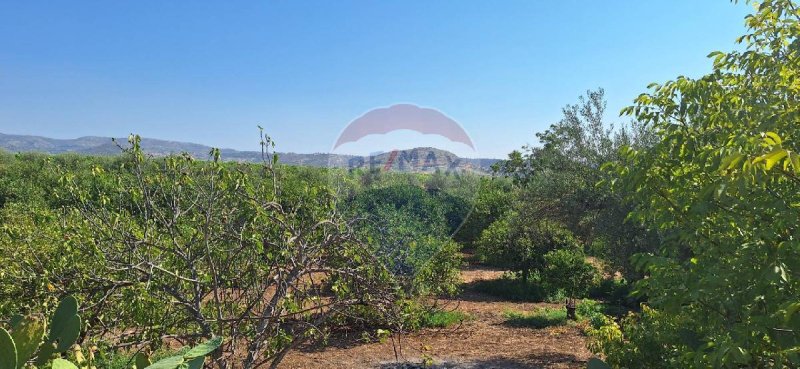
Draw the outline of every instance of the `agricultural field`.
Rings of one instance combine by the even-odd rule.
[[[121,139],[90,137],[71,140],[0,134],[0,244],[0,369],[89,369],[416,368],[489,369],[558,368],[800,368],[800,111],[800,5],[791,0],[770,0],[755,4],[735,51],[710,53],[711,72],[652,84],[620,112],[626,124],[611,124],[606,89],[592,89],[562,109],[560,119],[534,134],[538,144],[521,146],[502,159],[464,158],[441,148],[420,147],[376,153],[364,159],[354,155],[284,153],[269,129],[259,127],[260,151],[247,152],[131,136]],[[405,103],[365,113],[340,134],[337,146],[376,115],[394,123],[400,117],[424,115],[443,124],[441,136],[473,146],[465,131],[443,114]]]

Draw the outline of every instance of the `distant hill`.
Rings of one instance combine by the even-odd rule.
[[[292,165],[320,167],[334,166],[339,167],[390,168],[397,171],[416,172],[426,172],[451,168],[468,169],[487,172],[498,159],[485,159],[461,158],[448,151],[431,148],[415,148],[393,152],[382,153],[367,157],[321,153],[302,154],[296,153],[279,153],[281,163]],[[0,134],[0,149],[12,152],[40,152],[52,154],[75,153],[90,155],[118,155],[121,149],[108,137],[87,136],[74,139],[56,139],[37,136]],[[185,152],[196,158],[206,159],[212,147],[200,144],[171,141],[148,138],[141,138],[141,146],[144,151],[155,156],[163,156]],[[256,151],[241,151],[229,149],[220,149],[222,158],[226,160],[245,162],[257,162],[261,160],[261,153]],[[117,143],[127,146],[127,138],[117,138]]]

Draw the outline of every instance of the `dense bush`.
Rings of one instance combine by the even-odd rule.
[[[641,300],[631,295],[632,287],[625,279],[616,279],[612,277],[608,277],[603,279],[598,283],[590,288],[588,296],[594,299],[600,299],[612,304],[630,307],[638,307]]]
[[[619,148],[624,146],[645,147],[651,146],[652,134],[648,128],[640,124],[616,129],[613,124],[606,121],[606,106],[603,89],[588,92],[577,104],[568,105],[563,108],[563,118],[543,132],[535,133],[540,145],[523,147],[520,151],[513,151],[506,160],[495,164],[495,171],[511,179],[515,185],[513,207],[522,225],[531,224],[546,219],[563,224],[584,244],[591,246],[588,251],[607,260],[612,266],[630,278],[641,277],[630,267],[629,256],[636,252],[654,250],[658,244],[657,234],[647,229],[637,222],[625,220],[632,206],[624,201],[626,193],[612,190],[608,185],[600,185],[614,182],[615,175],[601,169],[607,162],[620,162]]]
[[[388,187],[367,189],[355,197],[350,210],[356,218],[364,219],[357,226],[362,238],[368,241],[380,261],[401,285],[404,291],[410,296],[422,296],[454,293],[458,280],[458,273],[461,261],[458,244],[448,237],[451,228],[447,214],[446,207],[441,204],[439,196],[417,187],[394,185]]]
[[[648,93],[640,95],[625,112],[648,126],[658,135],[650,148],[624,148],[622,162],[612,166],[617,188],[636,206],[629,218],[659,231],[663,236],[659,251],[638,255],[633,261],[647,277],[637,283],[637,292],[647,298],[649,307],[622,322],[620,329],[609,328],[601,332],[598,347],[612,365],[624,368],[651,366],[682,368],[787,368],[800,366],[800,298],[800,249],[798,245],[798,203],[800,191],[799,127],[800,95],[796,87],[800,54],[798,47],[800,8],[793,0],[762,1],[754,14],[746,18],[748,33],[740,39],[742,50],[711,53],[713,72],[695,79],[683,77],[661,84],[652,84]]]
[[[690,350],[692,345],[699,344],[696,336],[692,336],[689,327],[681,327],[678,320],[645,306],[640,313],[627,315],[618,323],[609,316],[601,315],[595,315],[592,321],[592,327],[587,331],[590,338],[589,348],[596,352],[604,353],[607,363],[616,368],[640,368],[689,367],[693,364],[680,357],[679,350]],[[665,346],[665,342],[674,342]],[[685,335],[680,335],[681,330]]]
[[[547,300],[547,293],[539,283],[527,282],[515,276],[505,275],[502,278],[489,280],[478,280],[471,283],[469,287],[475,291],[500,298],[510,301],[541,302]]]
[[[598,284],[600,277],[598,270],[591,264],[587,262],[584,254],[578,251],[567,249],[559,249],[548,252],[544,257],[545,267],[541,274],[541,278],[547,290],[552,291],[562,290],[570,298],[582,298],[587,296],[590,289]]]
[[[510,254],[509,246],[511,242],[510,216],[505,216],[491,223],[481,234],[477,240],[475,252],[478,260],[489,265],[500,267],[504,267],[509,265],[508,258],[508,254]]]
[[[480,184],[479,190],[474,200],[474,205],[464,223],[454,236],[454,239],[461,243],[465,249],[473,250],[477,247],[477,243],[483,231],[502,218],[511,208],[513,197],[513,191],[510,181],[503,177],[495,177],[493,178],[482,178]]]
[[[545,219],[531,224],[527,219],[523,219],[516,213],[511,212],[506,217],[495,222],[485,230],[478,241],[477,253],[480,258],[493,265],[506,268],[519,274],[523,281],[528,281],[535,274],[541,274],[546,266],[545,256],[548,252],[556,250],[569,250],[577,252],[581,250],[581,246],[569,230],[557,222]]]

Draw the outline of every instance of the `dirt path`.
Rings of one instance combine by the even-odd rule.
[[[538,307],[552,305],[541,303],[522,303],[502,301],[483,294],[466,291],[448,304],[470,315],[472,319],[457,327],[440,330],[426,330],[403,336],[400,342],[402,350],[399,363],[418,362],[427,357],[432,358],[435,364],[432,368],[483,369],[559,368],[585,368],[586,362],[591,355],[585,347],[585,338],[578,328],[567,326],[538,329],[508,326],[504,324],[503,312],[507,310],[530,311]],[[335,339],[328,347],[295,351],[288,356],[280,366],[285,369],[339,368],[416,368],[417,366],[397,363],[395,359],[395,346],[391,342],[363,344],[358,341],[358,337],[342,337]],[[499,279],[503,272],[471,267],[462,271],[462,279],[466,283],[481,279]]]

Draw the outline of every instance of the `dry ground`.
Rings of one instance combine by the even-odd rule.
[[[378,368],[382,369],[415,368],[419,366],[400,363],[418,363],[427,356],[434,360],[435,368],[474,369],[570,368],[585,368],[586,362],[591,355],[585,347],[585,338],[577,327],[567,326],[538,329],[507,326],[502,313],[507,310],[530,311],[538,307],[554,305],[539,303],[523,303],[503,301],[483,294],[466,291],[455,299],[447,302],[451,306],[468,314],[473,318],[457,327],[440,330],[428,329],[401,337],[401,341],[363,344],[358,337],[334,337],[327,347],[307,347],[290,353],[280,367],[285,369],[348,368]],[[467,283],[480,279],[499,279],[503,272],[473,266],[462,271],[462,280]],[[394,357],[397,348],[399,360]]]

